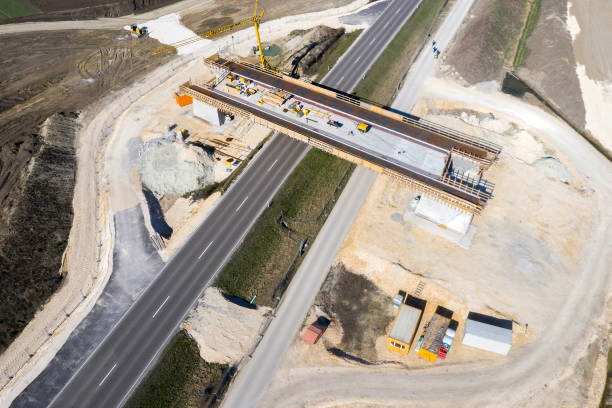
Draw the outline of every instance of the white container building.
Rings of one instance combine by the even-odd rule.
[[[508,353],[512,345],[512,320],[501,319],[486,315],[473,312],[469,312],[465,327],[463,340],[462,344],[503,355]]]

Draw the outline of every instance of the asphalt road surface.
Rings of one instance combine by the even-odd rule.
[[[255,159],[215,209],[165,267],[158,278],[148,287],[50,405],[54,407],[113,407],[122,405],[168,342],[194,303],[228,259],[252,225],[298,162],[308,150],[308,146],[284,136],[275,136]],[[364,32],[322,82],[348,92],[354,87],[418,4],[419,0],[394,0],[368,31]]]
[[[422,0],[392,0],[385,10],[367,30],[363,32],[351,47],[347,50],[328,74],[321,82],[324,84],[349,93],[360,81],[365,75],[371,66],[419,5]]]

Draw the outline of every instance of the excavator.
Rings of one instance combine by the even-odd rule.
[[[148,33],[148,30],[146,26],[140,27],[139,28],[137,24],[131,24],[130,27],[130,31],[136,35],[139,39],[146,37]]]
[[[258,49],[261,66],[272,71],[278,72],[278,69],[271,64],[264,55],[261,43],[259,31],[259,26],[264,14],[265,10],[262,10],[260,14],[258,14],[258,0],[255,0],[254,11],[253,16],[230,24],[220,26],[205,32],[199,33],[195,36],[170,44],[161,46],[153,50],[152,55],[158,55],[186,45],[192,44],[203,39],[211,38],[223,33],[234,30],[248,24],[253,24],[255,28]]]

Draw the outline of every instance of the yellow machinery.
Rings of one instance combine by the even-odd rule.
[[[365,133],[369,131],[371,127],[369,124],[364,123],[360,123],[357,125],[357,129],[362,133]]]
[[[146,26],[140,27],[137,26],[137,24],[131,24],[130,27],[130,31],[136,35],[139,39],[144,37],[148,35],[148,30]]]
[[[274,67],[272,66],[263,53],[259,32],[259,25],[266,10],[262,10],[258,16],[258,0],[255,0],[254,11],[253,16],[233,23],[217,27],[206,32],[200,33],[193,37],[188,38],[175,43],[161,46],[152,51],[152,55],[156,55],[170,51],[174,49],[194,43],[203,39],[207,39],[226,32],[234,30],[244,25],[252,23],[255,28],[261,66],[274,71],[279,71]]]

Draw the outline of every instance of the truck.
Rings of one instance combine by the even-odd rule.
[[[307,328],[302,337],[305,342],[312,344],[316,344],[322,336],[326,330],[330,323],[330,320],[322,316],[321,315],[318,319]]]

